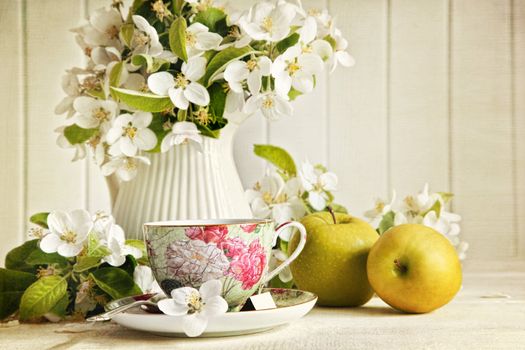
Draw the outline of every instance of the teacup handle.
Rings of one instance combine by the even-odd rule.
[[[263,280],[263,284],[265,284],[275,277],[277,275],[294,260],[296,259],[303,249],[305,245],[306,241],[306,230],[304,226],[300,223],[295,221],[291,221],[280,225],[275,232],[274,241],[275,242],[280,233],[285,229],[289,227],[294,227],[298,229],[300,234],[300,240],[298,245],[292,254],[282,263],[276,268],[270,272],[267,273]]]

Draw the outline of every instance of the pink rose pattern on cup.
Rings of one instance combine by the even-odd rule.
[[[228,226],[224,225],[217,226],[193,227],[185,228],[185,234],[190,240],[175,241],[168,246],[166,253],[168,272],[179,279],[181,283],[186,284],[201,283],[211,279],[216,279],[226,275],[242,282],[242,289],[248,290],[258,283],[266,265],[266,256],[264,248],[258,239],[252,241],[247,245],[240,237],[228,238]],[[251,233],[255,231],[257,224],[248,224],[241,227],[244,232]]]

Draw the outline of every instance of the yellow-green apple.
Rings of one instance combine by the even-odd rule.
[[[295,282],[300,289],[310,291],[318,295],[318,304],[328,306],[359,306],[367,302],[373,296],[373,291],[367,279],[366,264],[369,251],[378,238],[377,232],[366,222],[347,214],[323,212],[319,212],[304,217],[301,221],[307,231],[307,239],[305,247],[299,256],[290,266]],[[288,251],[292,252],[299,243],[299,234],[291,238]]]
[[[460,288],[462,279],[461,265],[455,250],[448,240],[442,235],[430,227],[417,224],[404,224],[392,228],[382,234],[371,250],[367,261],[368,278],[377,295],[390,306],[404,312],[413,313],[422,313],[429,312],[446,304],[454,297]]]

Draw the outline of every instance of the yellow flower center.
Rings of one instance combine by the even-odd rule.
[[[376,202],[376,204],[375,208],[376,212],[381,213],[383,210],[385,206],[385,203],[382,201],[380,200]]]
[[[186,43],[191,47],[195,47],[196,43],[197,43],[197,39],[194,33],[190,32],[191,31],[186,31],[185,35]]]
[[[60,238],[64,241],[68,243],[75,243],[77,238],[77,234],[71,230],[68,230],[62,234]]]
[[[258,61],[255,59],[251,59],[245,63],[249,71],[251,71],[255,70],[258,66]]]
[[[135,31],[133,36],[132,45],[135,46],[144,46],[148,44],[150,40],[149,36],[148,36],[142,32],[138,31]]]
[[[187,298],[187,305],[189,309],[187,314],[193,314],[197,312],[200,312],[204,304],[201,297],[198,292],[192,292]]]
[[[288,197],[287,194],[283,193],[274,198],[270,192],[263,192],[262,198],[264,202],[268,205],[284,203],[288,201]]]
[[[45,233],[43,229],[40,227],[36,227],[34,228],[30,228],[29,231],[29,235],[36,238],[40,239],[44,237]]]
[[[132,171],[136,169],[137,169],[137,164],[135,160],[130,158],[127,158],[124,165],[127,171]]]
[[[274,105],[274,101],[270,96],[266,96],[268,97],[265,97],[262,103],[262,107],[266,109],[269,109],[273,107]]]
[[[110,112],[106,110],[101,107],[98,108],[92,111],[92,116],[99,121],[99,123],[105,122],[109,120],[109,116]]]
[[[175,79],[175,86],[178,88],[186,88],[189,83],[188,79],[182,74],[178,74],[176,78]]]
[[[315,17],[319,16],[321,13],[319,9],[315,8],[312,8],[307,11],[308,15]]]
[[[288,65],[286,69],[289,73],[291,75],[295,74],[295,73],[301,69],[301,66],[295,61],[291,61],[293,62],[289,62]]]
[[[193,112],[194,117],[198,120],[200,124],[205,125],[206,125],[209,123],[210,119],[210,115],[208,111],[208,107],[199,107],[199,108],[197,111]]]
[[[106,30],[106,34],[112,39],[114,39],[118,38],[119,34],[119,28],[116,27],[116,26],[112,26]]]
[[[127,137],[131,138],[129,139],[134,139],[137,133],[137,128],[132,125],[130,121],[127,126],[123,127],[123,132],[122,136]]]
[[[166,7],[162,0],[156,0],[151,6],[152,9],[155,13],[157,17],[162,22],[164,18],[170,15],[171,15],[171,13]]]
[[[261,26],[266,32],[271,33],[273,26],[273,21],[271,17],[265,17],[262,22],[262,24]]]

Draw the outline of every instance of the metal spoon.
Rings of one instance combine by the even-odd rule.
[[[111,302],[106,305],[106,312],[87,318],[86,321],[93,322],[103,321],[107,321],[116,315],[120,313],[135,307],[144,305],[145,306],[152,309],[157,309],[157,302],[167,297],[162,293],[160,294],[145,294],[137,296],[123,298]]]

